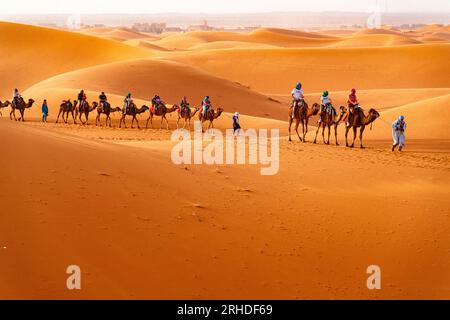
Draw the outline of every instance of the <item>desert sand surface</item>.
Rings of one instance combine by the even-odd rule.
[[[446,123],[450,98],[448,27],[432,25],[413,31],[401,31],[386,27],[379,30],[323,30],[316,32],[264,28],[251,32],[190,32],[153,36],[118,27],[69,32],[0,22],[0,42],[13,43],[12,50],[0,52],[0,70],[7,75],[0,86],[0,101],[11,100],[12,90],[18,86],[25,99],[33,98],[37,103],[25,112],[25,123],[9,120],[10,107],[1,109],[0,126],[0,180],[2,189],[0,196],[0,299],[399,299],[450,299],[450,132]],[[155,119],[153,128],[145,129],[148,112],[138,116],[141,128],[118,128],[120,113],[112,114],[112,127],[95,126],[96,111],[90,114],[90,125],[55,122],[62,99],[75,99],[80,89],[86,90],[88,102],[97,101],[101,91],[105,91],[112,105],[122,107],[125,94],[132,91],[137,106],[148,105],[156,93],[169,105],[178,104],[184,95],[197,108],[204,96],[210,95],[214,105],[225,110],[214,126],[223,132],[231,126],[233,112],[240,111],[242,128],[279,130],[280,170],[275,176],[261,176],[260,165],[176,165],[171,162],[172,132],[176,127],[177,113],[168,114],[170,130],[160,129],[160,118]],[[319,102],[322,90],[329,90],[336,106],[345,105],[349,90],[355,86],[363,109],[376,108],[381,116],[364,134],[365,149],[345,147],[343,124],[338,129],[339,146],[324,144],[320,132],[317,145],[313,143],[318,117],[311,117],[307,143],[287,141],[289,93],[298,81],[303,83],[307,102]],[[391,152],[391,123],[403,114],[408,122],[406,147],[403,153]],[[82,291],[66,290],[66,267],[75,264],[82,268]],[[382,267],[382,290],[368,291],[366,268],[374,264]],[[50,111],[48,124],[40,121],[42,99],[48,99]]]

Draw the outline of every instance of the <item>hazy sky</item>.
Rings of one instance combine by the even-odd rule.
[[[353,11],[364,12],[369,11],[378,4],[392,12],[433,12],[450,13],[450,0],[222,0],[218,1],[214,0],[9,0],[0,0],[0,14],[38,14],[61,13],[79,13],[83,14],[94,13],[156,13],[160,12],[203,13],[226,13],[243,12],[247,13],[256,12],[281,11]]]

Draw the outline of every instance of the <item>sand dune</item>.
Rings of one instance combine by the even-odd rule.
[[[320,298],[447,298],[448,290],[442,279],[447,276],[449,243],[448,228],[448,156],[436,154],[418,156],[405,154],[401,159],[388,151],[351,149],[281,143],[281,173],[274,177],[262,179],[256,166],[177,167],[170,162],[169,149],[160,143],[140,142],[140,148],[88,139],[2,120],[0,133],[3,155],[0,159],[2,181],[9,181],[9,186],[0,195],[4,210],[14,210],[14,215],[1,215],[0,240],[4,262],[0,268],[6,280],[0,283],[2,298],[104,298],[265,299],[276,298],[297,299]],[[388,286],[383,291],[371,292],[362,288],[366,278],[366,267],[374,261],[383,266]],[[83,290],[79,293],[59,289],[65,281],[64,269],[75,262],[83,269]],[[364,215],[353,209],[364,208]],[[334,204],[331,209],[324,197]],[[280,270],[275,277],[272,270]]]
[[[249,33],[227,32],[189,32],[185,34],[176,34],[166,37],[161,40],[155,42],[155,44],[168,48],[189,49],[200,44],[215,42],[222,42],[226,41],[241,42],[264,44],[275,46],[286,47],[322,46],[330,44],[334,42],[336,38],[332,36],[327,36],[316,33],[309,33],[297,31],[293,31],[278,29],[259,29]]]
[[[235,83],[212,76],[200,70],[178,63],[160,60],[134,60],[116,63],[80,70],[52,78],[35,85],[24,93],[25,97],[34,97],[39,100],[46,98],[53,103],[57,103],[61,96],[53,97],[54,90],[58,88],[71,90],[73,98],[81,88],[86,90],[98,92],[104,91],[108,93],[123,97],[130,91],[137,97],[148,102],[155,94],[159,94],[167,103],[178,104],[184,95],[188,96],[193,106],[198,106],[206,95],[211,96],[216,107],[220,106],[229,112],[239,111],[243,114],[281,119],[285,119],[287,111],[285,107],[267,97]],[[98,93],[93,97],[97,99]]]
[[[81,68],[110,62],[135,58],[150,57],[151,53],[145,50],[102,39],[74,33],[56,30],[10,23],[0,22],[0,42],[8,45],[8,50],[0,50],[0,73],[8,75],[3,77],[2,84],[0,88],[0,97],[3,99],[11,97],[13,89],[17,86],[21,91],[38,82],[59,74]]]
[[[168,49],[154,44],[152,40],[149,40],[145,38],[135,38],[137,39],[126,40],[128,41],[123,41],[123,43],[129,45],[145,49],[160,51],[169,51]]]
[[[392,34],[371,34],[367,35],[357,35],[340,41],[333,44],[329,47],[340,48],[344,48],[348,47],[352,48],[365,47],[387,47],[403,45],[407,45],[418,44],[422,43],[421,41],[411,38],[405,36],[401,36]]]
[[[154,35],[141,33],[125,27],[119,28],[110,28],[104,27],[106,28],[94,28],[84,29],[79,32],[94,36],[105,38],[112,40],[119,41],[126,41],[136,39],[143,39],[143,38],[147,39],[156,40],[160,38]]]
[[[173,59],[187,64],[196,66],[218,76],[242,83],[259,92],[281,94],[291,91],[294,84],[302,80],[306,92],[316,92],[324,89],[333,90],[347,90],[353,87],[361,89],[383,88],[415,88],[428,87],[446,88],[450,87],[450,80],[447,75],[450,71],[450,63],[447,57],[450,52],[450,44],[431,44],[429,45],[385,47],[381,48],[309,49],[247,49],[217,50],[213,52],[193,52],[173,57]]]
[[[6,74],[0,87],[0,100],[11,95],[12,88],[19,86],[25,98],[35,98],[36,106],[26,110],[26,123],[12,122],[4,115],[0,120],[0,177],[2,213],[0,217],[0,299],[42,299],[322,299],[449,299],[450,254],[449,217],[450,130],[445,122],[450,116],[450,74],[448,27],[431,26],[409,33],[391,29],[308,32],[267,28],[248,33],[226,32],[191,32],[184,34],[165,34],[155,37],[122,28],[85,29],[93,36],[0,22],[0,42],[10,47],[0,52],[0,71]],[[131,91],[138,105],[146,104],[157,93],[169,104],[178,104],[185,94],[195,107],[206,94],[227,112],[215,123],[218,129],[230,128],[232,112],[240,111],[242,128],[280,129],[280,171],[276,176],[262,177],[259,165],[174,165],[171,160],[171,130],[159,130],[159,119],[155,119],[155,129],[117,129],[119,114],[113,114],[113,128],[92,126],[96,113],[91,114],[91,126],[54,123],[61,100],[75,97],[79,89],[85,89],[90,102],[96,100],[101,90],[106,92],[113,106],[122,106],[124,96]],[[382,116],[365,133],[366,150],[334,146],[312,145],[316,128],[311,127],[305,143],[287,141],[287,108],[290,92],[297,81],[302,81],[308,102],[318,102],[322,91],[329,90],[335,105],[345,104],[349,89],[356,87],[363,108],[377,107]],[[391,153],[391,123],[402,114],[408,123],[406,151],[402,153]],[[79,292],[64,290],[66,268],[73,263],[82,266],[83,290]],[[383,290],[366,291],[366,267],[375,263],[383,268]],[[48,99],[50,110],[49,124],[39,122],[41,100]],[[343,125],[339,126],[339,143],[344,144]],[[175,127],[176,114],[169,115],[171,129]],[[445,43],[424,44],[419,41],[441,41]],[[142,126],[148,113],[138,117]],[[309,124],[316,125],[317,116]]]
[[[450,139],[450,128],[446,121],[450,115],[450,110],[445,106],[448,106],[450,102],[450,95],[446,95],[444,96],[428,99],[409,104],[388,110],[382,113],[382,119],[390,124],[396,120],[400,115],[404,115],[407,119],[408,129],[406,134],[409,139]],[[384,138],[388,137],[386,128],[378,127],[378,129],[374,131],[374,137]]]

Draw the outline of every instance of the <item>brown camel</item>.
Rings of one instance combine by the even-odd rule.
[[[145,112],[150,109],[149,108],[149,107],[144,105],[140,108],[137,108],[133,101],[128,108],[127,112],[122,114],[122,116],[120,120],[119,128],[121,128],[123,122],[126,129],[126,116],[132,116],[131,128],[133,128],[134,121],[136,121],[138,129],[140,129],[140,127],[136,116]]]
[[[202,125],[202,131],[203,129],[203,123],[207,121],[211,122],[210,123],[208,127],[208,131],[210,128],[214,128],[214,120],[219,118],[222,114],[225,111],[221,108],[219,108],[218,107],[217,112],[212,109],[209,109],[204,117],[202,111],[199,115],[199,120],[201,121]]]
[[[312,108],[309,108],[308,104],[304,100],[299,103],[295,109],[289,107],[289,141],[292,142],[291,135],[291,127],[295,118],[296,123],[295,130],[301,142],[306,142],[306,135],[308,132],[308,126],[309,118],[318,114],[320,110],[320,105],[316,103],[313,104]],[[300,122],[302,125],[302,133],[303,139],[299,134],[298,129]],[[293,117],[292,112],[295,112]]]
[[[14,119],[17,121],[25,121],[24,119],[24,115],[25,109],[31,108],[35,101],[33,99],[29,99],[27,104],[24,100],[23,98],[20,98],[17,103],[17,100],[13,100],[11,104],[10,120],[11,119],[12,121],[12,116],[14,116]],[[21,115],[19,119],[16,119],[15,110],[18,109]]]
[[[314,143],[315,145],[317,141],[317,137],[321,127],[322,127],[322,135],[324,144],[330,145],[331,126],[334,126],[335,138],[336,146],[339,146],[337,135],[337,129],[342,120],[347,113],[347,109],[343,106],[341,106],[339,115],[339,117],[335,111],[331,112],[331,113],[326,110],[322,110],[320,114],[320,122],[318,126]],[[325,128],[328,128],[328,140],[329,141],[325,142]]]
[[[89,115],[92,111],[97,110],[98,104],[97,102],[93,102],[91,107],[87,101],[86,102],[82,104],[79,108],[79,118],[80,122],[84,125],[88,125],[89,119]],[[86,120],[87,121],[83,122],[82,117],[82,115],[84,115]]]
[[[366,126],[372,124],[376,119],[380,117],[380,115],[374,108],[370,109],[367,117],[361,107],[355,110],[355,114],[350,121],[350,125],[346,129],[346,135],[345,133],[346,141],[346,146],[349,147],[348,140],[347,139],[350,128],[353,128],[354,136],[352,145],[350,147],[353,148],[355,143],[357,133],[357,129],[360,128],[360,147],[364,150],[363,141],[363,134]],[[348,121],[345,118],[344,121]]]
[[[96,118],[96,125],[100,125],[101,127],[101,114],[105,114],[106,116],[106,122],[105,124],[107,127],[109,122],[109,127],[111,127],[112,126],[110,114],[113,113],[122,111],[122,109],[118,107],[114,108],[112,108],[110,104],[107,102],[104,103],[100,104],[97,109],[98,114]]]
[[[62,118],[64,122],[64,123],[68,124],[68,120],[69,114],[71,114],[75,125],[76,123],[77,125],[76,119],[75,110],[77,110],[77,105],[78,101],[76,100],[72,103],[70,99],[66,100],[61,103],[59,112],[57,118],[56,123],[58,123],[60,117],[62,114]]]
[[[156,116],[160,116],[161,120],[160,129],[162,129],[162,125],[164,120],[166,121],[167,125],[167,130],[169,130],[169,123],[166,117],[166,115],[174,112],[178,110],[180,108],[176,105],[170,108],[168,108],[163,104],[161,104],[158,108],[153,104],[152,103],[152,108],[150,108],[150,114],[148,119],[147,120],[146,128],[148,128],[149,121],[153,129],[153,117]]]
[[[192,109],[186,106],[181,112],[181,108],[179,108],[177,124],[177,130],[179,127],[179,123],[181,119],[184,119],[184,124],[183,129],[187,128],[186,127],[190,128],[191,120],[196,114],[199,110],[198,108],[195,108],[193,112]]]
[[[11,103],[9,101],[1,102],[0,100],[0,116],[2,116],[2,114],[1,110],[4,108],[8,107]]]

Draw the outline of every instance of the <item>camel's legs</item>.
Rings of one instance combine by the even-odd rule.
[[[363,145],[363,135],[365,128],[365,126],[362,126],[360,129],[360,148],[362,149],[366,148]]]
[[[162,125],[164,120],[164,116],[161,116],[160,129],[161,130],[162,129]]]
[[[151,111],[148,120],[147,118],[146,129],[148,129],[148,123],[150,122],[153,130],[153,125],[152,121],[153,115]]]
[[[169,123],[167,117],[166,119],[166,115],[163,116],[167,124],[167,130],[171,129],[169,127]]]
[[[71,111],[72,117],[75,125],[76,123],[77,125],[76,119],[76,115],[75,117],[74,111]],[[69,113],[68,115],[67,113],[67,121],[68,119]]]
[[[331,128],[331,125],[328,124],[327,126],[328,130],[328,138],[327,145],[331,144],[330,143]]]
[[[354,147],[355,139],[356,141],[357,131],[357,127],[353,127],[353,131],[354,135],[353,140],[351,147],[352,148]]]
[[[133,129],[133,122],[136,121],[137,127],[139,130],[140,128],[139,123],[137,118],[135,114],[133,117],[132,126]]]
[[[337,132],[338,126],[336,123],[334,127],[335,134],[335,138],[336,146],[339,146]]]
[[[18,120],[18,121],[22,121],[23,123],[24,119],[24,111],[25,110],[21,109],[18,111],[20,112],[20,116]]]
[[[321,124],[319,124],[319,125],[316,132],[315,138],[313,143],[316,144],[317,142],[317,137],[321,127]]]
[[[347,126],[346,129],[345,137],[346,141],[346,146],[349,147],[348,140],[348,134],[350,130],[351,127],[349,126]]]
[[[303,141],[302,138],[299,133],[298,129],[300,124],[300,120],[298,119],[296,119],[296,121],[295,130],[298,137],[301,142]]]
[[[13,108],[10,113],[10,118],[12,121],[12,114],[14,116],[14,120],[17,121],[15,113],[15,108]]]
[[[326,144],[325,137],[325,132],[326,126],[324,125],[322,125],[322,133],[323,143]]]
[[[181,118],[179,115],[177,122],[177,129],[179,129],[179,123]],[[185,123],[186,125],[186,121],[185,119]]]
[[[289,142],[292,142],[291,135],[291,129],[293,122],[293,120],[290,116],[289,123]]]
[[[60,116],[62,112],[62,110],[60,110],[57,117],[56,123],[58,123]]]
[[[308,117],[305,122],[305,127],[304,125],[305,130],[304,133],[303,142],[306,142],[306,136],[308,132],[308,122],[309,124]]]

